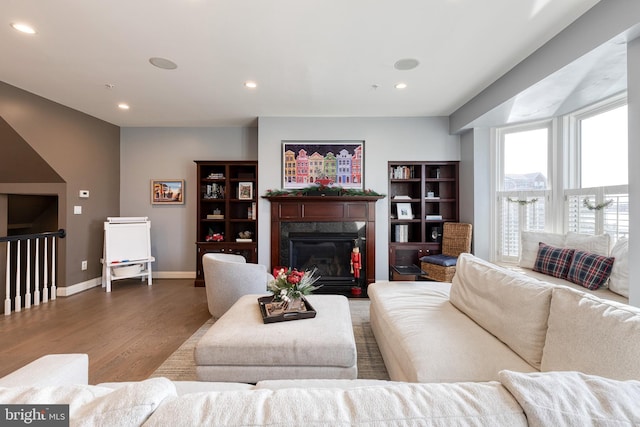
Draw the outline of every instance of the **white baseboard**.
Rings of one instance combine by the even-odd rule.
[[[84,282],[65,287],[58,287],[56,290],[56,295],[62,297],[70,296],[94,287],[101,286],[102,278],[98,277]],[[195,271],[162,271],[160,272],[152,272],[152,279],[195,279],[196,275]]]
[[[196,275],[195,271],[152,271],[152,278],[155,279],[195,279]]]
[[[58,296],[65,297],[70,296],[94,287],[101,286],[101,277],[97,277],[84,282],[79,283],[69,286],[56,288],[56,295]]]

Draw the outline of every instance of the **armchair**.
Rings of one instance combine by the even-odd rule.
[[[471,248],[472,228],[471,224],[449,222],[444,223],[442,241],[442,253],[437,255],[425,256],[421,258],[421,267],[423,271],[427,272],[427,277],[432,280],[444,282],[451,282],[456,270],[457,259],[460,253],[470,253]]]
[[[223,315],[241,296],[248,294],[267,294],[267,283],[274,278],[267,272],[265,266],[246,262],[245,258],[239,255],[215,253],[208,253],[203,256],[203,267],[208,306],[210,314],[216,319]]]

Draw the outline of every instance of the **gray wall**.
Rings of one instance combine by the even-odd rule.
[[[630,234],[635,236],[629,240],[629,260],[630,304],[640,307],[640,263],[635,261],[640,259],[640,240],[639,236],[640,230],[640,169],[637,165],[637,161],[640,157],[640,122],[638,118],[640,114],[640,38],[628,43],[628,105],[629,147],[628,162],[630,198]]]
[[[484,259],[491,259],[491,238],[490,234],[491,230],[489,226],[491,219],[491,176],[492,170],[490,158],[490,134],[489,129],[475,129],[461,134],[460,196],[460,217],[461,221],[474,224],[472,246],[474,254]]]
[[[60,241],[60,267],[57,286],[64,287],[84,282],[100,276],[101,268],[99,259],[102,255],[102,224],[105,217],[117,215],[119,211],[119,179],[120,169],[119,146],[119,128],[108,123],[14,87],[0,82],[0,116],[50,165],[67,184],[38,184],[0,183],[0,194],[53,194],[59,196],[59,225],[67,230],[67,238]],[[92,196],[88,199],[78,198],[79,190],[90,190]],[[83,215],[73,215],[73,205],[82,205]],[[81,271],[81,260],[89,260],[88,270]]]
[[[365,161],[364,168],[364,186],[383,194],[388,194],[388,161],[431,160],[460,160],[460,146],[458,137],[449,135],[448,128],[449,124],[447,117],[415,118],[288,118],[260,117],[258,141],[259,181],[258,195],[263,195],[267,189],[282,188],[281,169],[282,141],[308,141],[363,140]],[[388,202],[385,198],[376,203],[376,279],[382,280],[388,278]],[[270,266],[270,209],[268,200],[260,199],[259,204],[259,263]]]
[[[121,167],[120,192],[121,216],[145,216],[151,219],[151,239],[152,253],[156,258],[156,262],[153,266],[154,274],[160,277],[195,277],[196,259],[196,225],[198,188],[195,160],[257,160],[257,128],[121,128]],[[152,205],[150,198],[150,179],[186,179],[185,205]]]

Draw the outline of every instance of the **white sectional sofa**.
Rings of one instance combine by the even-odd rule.
[[[264,381],[254,385],[233,383],[173,382],[161,377],[137,382],[100,384],[95,386],[86,384],[88,362],[86,354],[49,355],[28,365],[0,380],[0,404],[21,404],[26,412],[31,404],[68,404],[71,426],[260,426],[423,426],[534,426],[637,425],[640,420],[640,382],[611,380],[572,372],[527,374],[502,370],[498,382],[429,383],[425,384],[364,380],[300,380]],[[0,425],[7,414],[1,411]]]
[[[469,254],[462,254],[459,259],[453,283],[417,282],[377,282],[369,286],[371,326],[392,380],[414,382],[499,381],[499,372],[504,369],[522,372],[553,371],[575,371],[622,380],[640,379],[640,309],[566,287],[544,282],[495,265]]]
[[[269,380],[251,384],[224,382],[173,382],[161,377],[137,382],[88,384],[88,358],[85,354],[44,356],[0,380],[0,404],[68,404],[71,425],[78,426],[302,426],[366,426],[409,425],[446,426],[529,426],[640,425],[640,309],[560,286],[546,283],[489,263],[466,253],[460,256],[453,284],[429,282],[379,282],[368,287],[371,300],[371,324],[392,381],[360,380]]]

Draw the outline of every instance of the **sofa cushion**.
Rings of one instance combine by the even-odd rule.
[[[608,234],[592,235],[572,232],[568,232],[565,237],[565,241],[563,246],[574,249],[597,254],[604,256],[609,256],[610,248],[610,237]]]
[[[539,248],[539,243],[542,242],[552,246],[560,247],[564,247],[565,236],[564,234],[560,234],[544,232],[524,231],[521,233],[519,266],[526,268],[533,269],[537,256]]]
[[[598,298],[592,295],[565,287],[558,286],[553,289],[546,340],[544,348],[541,367],[541,371],[558,371],[573,370],[620,380],[640,379],[640,341],[636,337],[640,336],[640,309],[624,304]]]
[[[616,243],[612,249],[610,255],[615,258],[615,259],[609,280],[608,286],[611,291],[624,296],[628,298],[629,296],[628,256],[628,239],[624,238],[620,238]]]
[[[588,289],[593,290],[597,289],[605,283],[609,277],[614,262],[614,258],[599,255],[587,252],[576,250],[567,273],[567,280],[580,285]]]
[[[167,397],[176,396],[175,386],[166,378],[155,378],[153,379],[128,384],[115,390],[110,388],[84,385],[76,385],[41,387],[28,387],[0,388],[0,401],[4,404],[69,404],[69,412],[71,425],[78,426],[138,426],[144,423],[147,419]]]
[[[420,382],[497,381],[499,370],[506,369],[529,372],[536,370],[505,344],[499,340],[450,303],[449,298],[451,284],[438,282],[388,282],[380,281],[369,286],[368,293],[370,300],[370,323],[390,377],[394,381]]]
[[[575,372],[523,373],[501,371],[500,380],[520,404],[526,415],[530,426],[621,426],[640,425],[640,381],[619,381]]]
[[[384,386],[360,387],[346,390],[341,388],[296,388],[292,389],[219,392],[189,394],[168,400],[150,417],[145,426],[256,426],[260,425],[279,426],[357,426],[394,425],[447,425],[526,426],[527,422],[521,409],[513,397],[498,382],[485,383],[431,384],[396,384]]]
[[[533,270],[539,272],[559,278],[566,278],[575,250],[567,248],[561,248],[548,245],[540,241],[539,245],[539,249]]]
[[[503,342],[532,366],[539,369],[544,345],[552,288],[545,284],[521,274],[500,267],[469,254],[460,254],[456,274],[453,279],[450,298],[451,303],[485,329]]]

